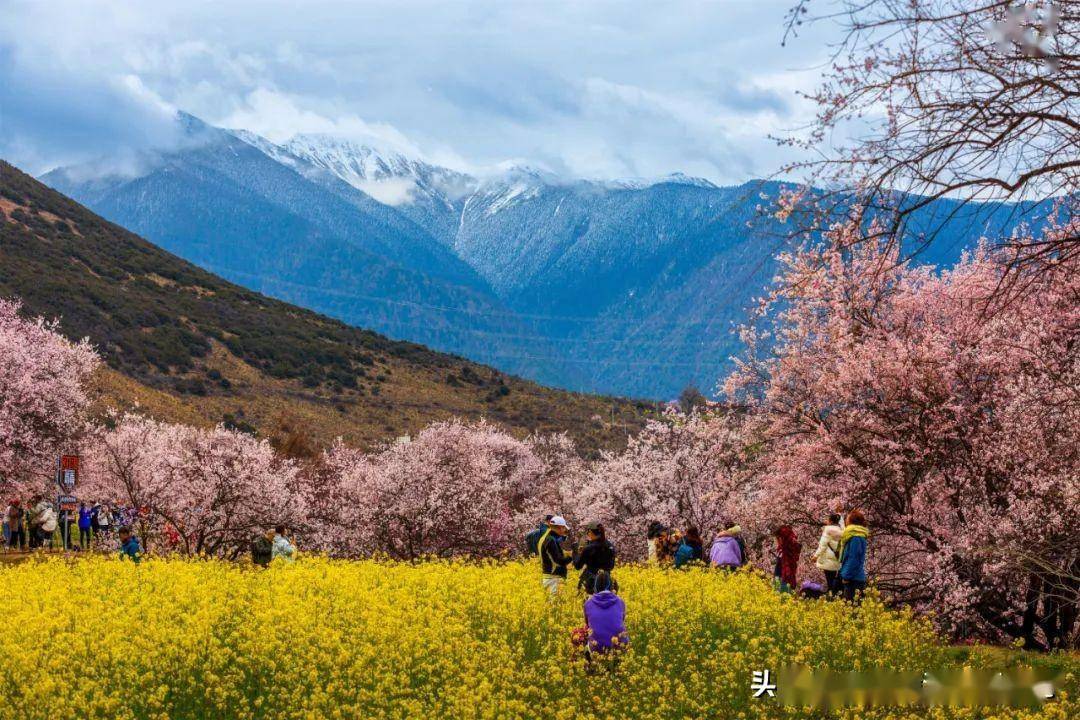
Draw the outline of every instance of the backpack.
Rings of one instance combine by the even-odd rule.
[[[694,560],[694,547],[684,541],[679,546],[675,552],[674,557],[674,567],[679,568]]]
[[[547,528],[537,527],[525,534],[524,539],[526,553],[532,555],[539,555],[539,542]]]

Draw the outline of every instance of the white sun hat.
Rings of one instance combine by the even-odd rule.
[[[555,526],[560,526],[568,529],[568,524],[566,520],[561,516],[555,515],[557,516],[553,516],[549,522],[550,525]]]

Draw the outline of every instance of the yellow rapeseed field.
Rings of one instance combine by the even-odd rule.
[[[927,624],[868,600],[858,613],[840,603],[798,601],[775,594],[760,577],[626,567],[616,572],[627,604],[632,646],[615,672],[586,673],[582,660],[572,661],[567,633],[581,622],[581,600],[570,586],[552,603],[539,586],[539,569],[530,563],[476,564],[433,562],[413,565],[307,559],[262,571],[246,565],[212,561],[148,560],[139,565],[110,559],[35,561],[0,569],[0,718],[218,719],[425,718],[818,718],[824,715],[750,698],[751,672],[795,661],[835,669],[935,667],[947,662],[947,653]],[[1000,709],[844,711],[829,718],[1079,718],[1080,705],[1066,695],[1037,712]]]

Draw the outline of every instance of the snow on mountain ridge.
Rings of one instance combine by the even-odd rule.
[[[498,191],[490,193],[488,203],[484,213],[488,215],[493,215],[516,202],[532,199],[538,196],[541,188],[521,182],[517,182],[503,187]]]
[[[430,163],[413,148],[377,140],[371,143],[325,134],[298,134],[280,146],[291,155],[324,169],[385,204],[396,206],[414,203],[422,195],[448,207],[459,206],[460,202],[473,195],[484,195],[492,204],[488,212],[497,212],[515,202],[536,197],[542,188],[587,185],[603,189],[643,189],[662,184],[678,184],[713,189],[718,187],[709,180],[677,172],[654,178],[629,178],[597,179],[565,177],[545,168],[518,161],[498,163],[474,175]],[[270,150],[270,156],[281,159]]]
[[[286,150],[312,164],[327,170],[346,182],[379,201],[392,206],[411,204],[423,197],[450,208],[454,200],[472,190],[476,182],[468,175],[431,164],[420,158],[406,154],[398,147],[391,145],[373,146],[334,136],[333,135],[296,135],[283,146]]]
[[[282,147],[265,138],[250,131],[242,129],[229,130],[234,136],[259,150],[271,158],[289,167],[296,169],[298,165],[297,158]]]

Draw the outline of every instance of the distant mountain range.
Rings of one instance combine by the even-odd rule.
[[[435,165],[398,150],[318,135],[301,135],[279,145],[244,130],[223,130],[181,113],[185,142],[175,149],[144,154],[137,172],[108,176],[87,167],[62,168],[46,174],[41,180],[168,250],[241,285],[366,328],[461,355],[548,384],[575,390],[668,399],[691,383],[709,392],[728,370],[740,344],[732,330],[771,279],[783,228],[762,223],[758,207],[780,187],[772,182],[720,188],[705,180],[678,175],[654,180],[594,181],[562,178],[530,167],[511,167],[481,178]],[[922,214],[943,219],[922,260],[948,266],[976,242],[985,226],[1007,226],[1012,220],[1009,208],[963,207],[941,200]]]
[[[654,405],[553,389],[408,342],[396,341],[264,296],[221,279],[107,221],[0,160],[0,297],[20,297],[28,314],[59,318],[61,331],[70,338],[89,337],[108,365],[95,379],[107,405],[125,407],[138,404],[140,411],[165,420],[201,425],[223,423],[270,438],[288,454],[302,454],[330,444],[338,437],[355,446],[372,446],[398,436],[415,433],[429,423],[454,417],[491,420],[519,435],[540,432],[568,432],[586,453],[618,448],[657,410]]]

